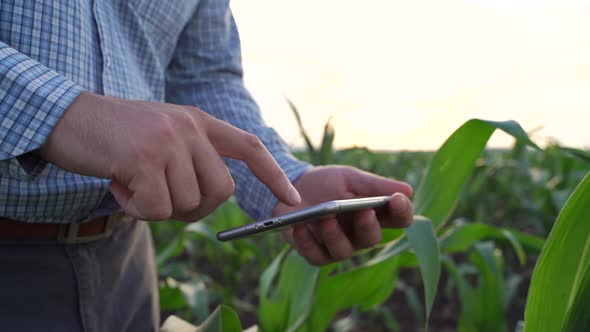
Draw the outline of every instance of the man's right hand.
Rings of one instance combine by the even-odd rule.
[[[42,158],[68,171],[84,175],[112,179],[110,189],[117,201],[128,214],[142,220],[159,220],[172,219],[188,221],[196,221],[210,213],[233,194],[234,183],[221,157],[227,157],[244,161],[256,177],[262,181],[281,201],[289,205],[300,204],[300,196],[271,155],[256,136],[217,119],[194,107],[139,101],[131,101],[88,93],[82,93],[67,110],[39,151]]]

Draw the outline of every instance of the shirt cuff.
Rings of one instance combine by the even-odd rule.
[[[38,157],[34,151],[38,149],[44,144],[51,132],[66,110],[82,91],[80,87],[70,80],[21,53],[9,47],[0,48],[0,72],[4,78],[0,82],[0,174],[5,174],[21,180],[32,181],[36,179],[46,167],[47,162]]]

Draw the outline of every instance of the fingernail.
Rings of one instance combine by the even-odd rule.
[[[288,197],[290,205],[293,206],[297,205],[301,203],[301,197],[297,190],[292,186],[290,186]]]
[[[409,204],[409,202],[405,195],[401,194],[396,194],[392,199],[392,203],[393,207],[396,211],[403,212],[408,208]]]

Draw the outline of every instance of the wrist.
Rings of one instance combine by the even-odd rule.
[[[76,117],[78,110],[89,106],[89,99],[91,99],[93,94],[84,91],[79,94],[67,108],[64,112],[61,117],[53,128],[43,145],[37,150],[34,153],[46,160],[51,162],[54,158],[56,141],[59,141],[59,137],[64,135],[63,131],[67,131],[70,126],[71,128],[71,123],[77,121],[72,121],[72,117]]]
[[[100,110],[105,109],[103,97],[89,92],[82,92],[68,107],[54,127],[44,143],[38,151],[38,155],[44,160],[56,165],[65,170],[82,175],[105,177],[104,166],[105,158],[100,156],[103,148],[108,146],[104,140],[97,140],[97,134],[105,130],[95,130],[99,127],[105,127],[101,124],[101,117],[106,116]],[[104,144],[96,144],[100,141]]]

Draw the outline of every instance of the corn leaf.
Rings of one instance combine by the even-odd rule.
[[[171,258],[179,256],[183,252],[185,243],[185,233],[184,228],[175,239],[171,242],[159,252],[157,253],[156,258],[156,262],[159,270],[161,269],[166,262]]]
[[[177,287],[172,287],[167,285],[163,285],[159,287],[159,298],[160,308],[162,311],[166,311],[179,310],[183,308],[187,305],[185,298],[183,295],[181,290]]]
[[[260,326],[262,330],[267,332],[280,331],[280,332],[296,330],[304,321],[308,316],[319,273],[319,268],[310,265],[300,256],[295,251],[291,251],[285,258],[280,257],[273,262],[261,280],[261,288],[259,312]],[[281,261],[283,260],[276,287],[273,290],[271,283]]]
[[[533,254],[540,254],[544,241],[542,238],[520,232],[515,230],[502,228],[497,228],[491,225],[479,223],[470,223],[457,226],[453,226],[440,237],[440,242],[441,250],[446,253],[460,252],[466,250],[478,241],[486,239],[493,240],[503,243],[509,243],[513,248],[520,261],[524,260],[525,252]]]
[[[406,233],[410,246],[414,249],[415,253],[418,258],[421,274],[424,281],[424,288],[426,307],[426,318],[430,317],[431,308],[433,303],[440,274],[440,251],[437,238],[431,223],[428,219],[418,216],[414,218],[413,227],[406,229]],[[427,320],[426,325],[429,325]]]
[[[197,328],[196,332],[241,332],[242,328],[238,317],[235,311],[225,305],[221,305],[214,311],[204,323]]]
[[[333,147],[333,143],[335,136],[335,131],[331,123],[331,117],[326,123],[324,127],[324,131],[321,146],[319,153],[319,158],[318,165],[325,165],[329,164],[333,162],[333,154],[334,156]]]
[[[422,215],[430,219],[434,227],[443,225],[450,215],[460,195],[462,189],[474,168],[476,160],[480,157],[489,138],[496,129],[500,129],[516,138],[518,142],[539,149],[529,138],[526,133],[518,123],[514,121],[499,122],[474,119],[468,121],[453,133],[435,154],[423,180],[417,190],[414,202],[416,214]],[[377,259],[384,261],[398,253],[396,246],[386,246],[378,255]],[[431,258],[428,264],[440,265],[438,258],[438,246],[429,246],[430,253],[423,252],[421,256]],[[424,279],[424,289],[436,290],[438,282],[438,276],[434,279]],[[413,224],[405,232],[431,232],[419,224]],[[422,276],[428,275],[426,270],[421,269]],[[429,234],[423,234],[419,236],[426,239]],[[432,305],[426,302],[427,309]],[[421,230],[413,230],[420,226]],[[397,243],[402,241],[397,239]]]
[[[307,325],[303,327],[302,331],[326,331],[335,314],[342,310],[355,306],[360,306],[364,311],[382,302],[389,297],[393,290],[399,267],[404,266],[410,266],[415,264],[415,257],[407,253],[385,262],[375,264],[369,263],[357,268],[333,275],[332,276],[329,269],[322,269],[309,320]]]
[[[588,300],[590,297],[590,274],[589,267],[586,266],[579,288],[574,297],[570,310],[566,319],[566,326],[563,331],[579,331],[582,327],[587,329],[590,325],[590,305],[588,305]]]
[[[311,160],[314,161],[317,159],[317,155],[318,153],[314,147],[303,125],[299,112],[297,108],[291,100],[287,99],[286,99],[296,119],[300,132],[301,135],[304,139],[306,144],[307,152],[308,153]]]
[[[494,247],[492,242],[480,242],[474,245],[474,251],[471,255],[471,260],[478,272],[477,287],[473,288],[463,275],[449,256],[444,255],[442,261],[451,278],[455,281],[460,298],[461,308],[458,330],[460,332],[470,332],[474,331],[487,332],[497,332],[506,331],[506,322],[504,312],[505,304],[504,285],[501,256],[494,253]]]
[[[201,280],[195,278],[187,282],[179,283],[179,287],[185,299],[186,303],[193,313],[196,319],[196,321],[201,322],[207,319],[210,314],[209,305],[210,304],[209,297],[210,296],[207,290],[207,286],[205,282]]]
[[[587,313],[590,277],[587,275],[590,271],[590,200],[590,173],[585,177],[572,194],[561,211],[544,247],[540,257],[534,269],[525,310],[525,332],[532,331],[588,331],[588,317]]]
[[[581,159],[587,161],[585,162],[590,162],[590,152],[573,148],[567,147],[560,147],[558,148],[569,153]]]
[[[435,227],[439,226],[447,220],[453,209],[464,185],[468,179],[474,167],[476,161],[482,153],[486,144],[495,129],[499,129],[515,137],[518,141],[538,149],[536,145],[529,139],[526,133],[518,123],[514,121],[497,122],[475,119],[471,119],[464,124],[449,137],[434,156],[424,179],[416,192],[414,205],[416,213],[427,217],[431,219]]]
[[[485,332],[502,332],[507,331],[507,327],[506,316],[504,311],[505,305],[504,280],[502,270],[502,259],[501,255],[495,253],[493,242],[480,242],[475,245],[475,252],[471,255],[471,259],[479,271],[477,287],[475,291],[474,303],[470,304],[474,306],[473,316],[466,318],[472,321],[470,325],[476,326],[476,331]]]

